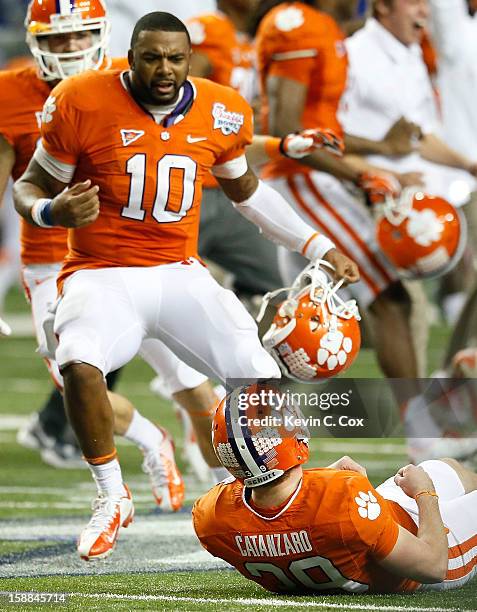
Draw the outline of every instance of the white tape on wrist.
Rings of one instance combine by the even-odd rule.
[[[36,200],[31,209],[31,217],[34,223],[38,226],[44,228],[52,228],[54,224],[46,222],[43,213],[45,209],[51,205],[51,199],[45,198],[41,198]]]
[[[325,235],[317,233],[309,242],[302,253],[305,257],[311,261],[314,261],[318,259],[323,259],[324,255],[330,250],[336,248],[335,244],[328,238]]]

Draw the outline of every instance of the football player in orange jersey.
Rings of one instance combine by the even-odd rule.
[[[315,159],[304,158],[299,164],[289,160],[278,160],[266,167],[264,175],[273,187],[280,191],[305,220],[326,233],[346,252],[356,258],[360,265],[361,281],[351,290],[364,310],[369,307],[374,329],[373,337],[379,363],[384,373],[389,377],[414,379],[418,376],[417,361],[410,325],[410,300],[394,269],[385,259],[373,241],[374,225],[370,213],[359,199],[350,194],[342,180],[360,183],[360,172],[345,161],[333,159],[333,166],[322,165],[321,171]],[[261,20],[257,34],[257,50],[263,97],[264,123],[272,134],[279,135],[284,131],[303,128],[315,124],[318,118],[336,130],[341,130],[337,115],[338,106],[346,84],[347,60],[343,34],[333,16],[334,10],[342,4],[340,0],[291,2],[273,2],[274,7]],[[281,253],[286,279],[294,276],[304,262],[294,255]],[[397,330],[391,344],[389,332],[391,328]],[[412,387],[411,394],[417,393],[419,389],[416,382]],[[407,393],[401,400],[408,399]]]
[[[55,354],[64,377],[67,411],[85,456],[100,487],[100,497],[93,518],[81,534],[77,550],[84,559],[107,556],[115,544],[119,528],[128,524],[134,512],[130,494],[123,483],[114,445],[111,407],[105,394],[104,375],[131,360],[145,338],[159,339],[194,367],[223,381],[232,377],[280,377],[279,367],[259,343],[255,323],[233,293],[220,287],[196,256],[202,178],[212,168],[224,191],[247,218],[261,227],[265,235],[313,259],[325,258],[334,266],[336,275],[352,283],[359,277],[355,264],[299,218],[278,194],[261,183],[249,168],[244,153],[252,138],[252,111],[246,102],[233,90],[202,79],[187,79],[191,49],[187,27],[171,14],[158,12],[145,15],[134,27],[129,55],[130,71],[91,72],[68,79],[55,88],[43,107],[42,140],[25,172],[14,188],[17,211],[31,224],[47,227],[58,225],[70,228],[69,251],[59,278],[60,295],[54,320],[54,335],[59,341]]]
[[[111,60],[105,56],[109,25],[104,18],[105,10],[100,2],[83,3],[80,12],[74,4],[66,2],[60,5],[60,13],[54,0],[42,3],[31,2],[26,22],[29,42],[32,52],[38,63],[38,74],[33,68],[2,73],[2,99],[4,110],[0,126],[2,158],[0,192],[10,173],[16,178],[20,176],[32,154],[40,133],[39,124],[42,104],[55,84],[65,76],[89,68],[126,67],[126,61],[121,59]],[[210,445],[210,411],[214,409],[218,398],[205,377],[179,361],[167,348],[154,341],[145,341],[141,348],[141,354],[156,372],[160,372],[162,383],[174,400],[184,407],[191,416],[195,437],[205,458],[212,470],[214,478],[220,480],[223,476]],[[25,288],[31,302],[38,339],[43,337],[42,323],[48,304],[55,300],[56,288],[55,279],[66,250],[66,231],[56,228],[51,231],[22,224],[22,256]],[[46,360],[57,387],[44,408],[19,430],[17,438],[20,443],[28,447],[40,448],[43,461],[58,467],[77,467],[83,464],[80,452],[75,452],[74,437],[68,433],[61,394],[62,380],[54,360]],[[153,450],[160,443],[158,430],[128,403],[115,395],[115,433],[125,436],[146,450]],[[143,466],[152,478],[160,466],[153,452]],[[108,384],[112,384],[114,373],[109,373]],[[290,151],[294,148],[287,140],[286,147]]]
[[[30,5],[26,22],[28,34],[27,39],[37,63],[37,71],[33,66],[0,73],[0,99],[3,110],[0,120],[0,194],[4,191],[9,175],[16,179],[23,173],[40,137],[40,119],[42,106],[54,85],[68,75],[91,68],[106,68],[112,64],[105,57],[108,28],[104,6],[100,1],[83,2],[81,11],[76,10],[74,3],[62,2],[59,14],[55,1],[41,2],[34,0]],[[130,402],[117,394],[109,394],[115,410],[115,432],[126,437],[140,447],[144,454],[143,468],[150,478],[156,502],[164,508],[179,509],[183,498],[183,488],[174,483],[180,479],[173,457],[173,448],[169,437],[133,408]],[[44,344],[42,323],[50,303],[56,300],[56,277],[67,249],[67,230],[59,228],[49,229],[36,228],[24,222],[22,228],[22,259],[25,290],[31,304],[37,337],[40,345]],[[42,411],[18,432],[17,440],[25,446],[42,449],[42,459],[56,466],[76,467],[85,465],[77,448],[73,433],[69,434],[61,395],[62,379],[54,359],[46,362],[57,388]],[[213,399],[202,390],[202,395],[210,408],[217,400],[211,391]],[[156,359],[157,351],[144,346],[151,354],[150,361]],[[172,361],[176,371],[175,356],[165,358],[166,365]],[[184,366],[179,374],[189,376],[189,370]],[[0,333],[7,333],[9,328],[0,326]],[[125,60],[118,60],[116,64],[126,66]],[[201,375],[198,385],[206,378]],[[112,379],[113,372],[108,378],[108,385]],[[161,353],[169,353],[165,346]]]
[[[219,406],[213,422],[213,443],[218,457],[233,476],[217,485],[196,502],[193,509],[193,523],[197,536],[206,550],[234,566],[241,574],[270,591],[282,593],[351,593],[444,591],[464,585],[477,575],[477,475],[452,459],[425,461],[419,466],[407,465],[375,489],[367,477],[365,469],[347,456],[326,468],[302,469],[309,457],[308,436],[300,410],[285,402],[272,386],[254,385],[235,389]]]

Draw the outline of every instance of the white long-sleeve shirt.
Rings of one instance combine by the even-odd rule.
[[[433,36],[439,55],[438,86],[441,92],[444,128],[444,136],[449,145],[473,160],[477,160],[477,16],[471,17],[468,12],[466,0],[431,0]]]
[[[442,137],[442,129],[430,80],[419,45],[405,46],[375,19],[369,18],[364,27],[346,40],[349,62],[348,83],[340,105],[339,117],[345,133],[374,140],[381,140],[393,124],[401,117],[418,124],[424,133],[432,133]],[[428,161],[415,152],[405,156],[393,157],[370,154],[367,158],[371,164],[399,172],[422,172],[426,192],[446,198],[457,206],[466,201],[471,190],[475,189],[475,180],[467,172]]]

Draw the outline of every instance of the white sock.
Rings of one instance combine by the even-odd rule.
[[[123,483],[121,469],[117,459],[113,459],[113,460],[101,465],[96,465],[88,464],[98,488],[98,492],[108,496],[115,495],[125,495],[125,489]]]
[[[151,421],[145,418],[136,410],[134,410],[134,414],[128,429],[124,435],[125,438],[141,448],[146,452],[155,448],[160,444],[163,438],[163,435],[159,428],[154,425]]]
[[[211,467],[210,469],[212,473],[215,483],[218,483],[231,476],[230,475],[230,474],[225,468],[221,467]]]

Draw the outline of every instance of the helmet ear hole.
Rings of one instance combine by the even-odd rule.
[[[310,328],[310,331],[314,333],[318,331],[321,324],[321,320],[319,316],[317,315],[316,315],[312,317],[311,316],[309,324]]]

